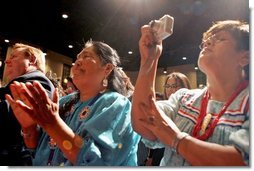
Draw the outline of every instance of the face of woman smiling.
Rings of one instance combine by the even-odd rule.
[[[91,46],[82,50],[78,55],[74,65],[72,68],[73,77],[73,81],[78,89],[82,92],[91,88],[96,88],[100,89],[102,85],[102,80],[104,79],[106,75],[105,76],[106,65],[103,66],[103,65],[100,59],[94,51],[93,46]]]

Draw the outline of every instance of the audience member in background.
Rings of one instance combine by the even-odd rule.
[[[14,99],[7,95],[8,100],[15,111],[19,110],[23,112],[14,112],[22,126],[24,137],[26,144],[29,148],[36,148],[35,157],[33,161],[33,165],[53,165],[57,166],[62,165],[105,166],[137,166],[137,146],[140,139],[139,135],[133,131],[130,118],[131,102],[121,94],[126,94],[127,90],[118,68],[120,61],[119,57],[116,51],[106,44],[101,42],[89,41],[81,52],[77,55],[77,59],[72,68],[73,77],[73,81],[79,91],[65,96],[58,101],[59,97],[57,91],[54,91],[53,100],[50,100],[45,91],[38,82],[27,84],[22,88],[19,83],[12,84],[12,94],[15,94]],[[38,132],[34,129],[30,130],[31,127],[37,128],[37,123],[44,131],[40,139],[37,138]],[[30,102],[33,107],[27,107]],[[22,97],[22,102],[19,98]]]
[[[57,74],[56,73],[52,73],[52,71],[48,71],[46,74],[46,75],[52,83],[56,89],[57,88],[58,88],[58,92],[60,97],[64,96],[67,94],[65,93],[60,81],[57,77]]]
[[[143,26],[141,30],[142,34],[139,44],[141,56],[141,62],[140,69],[133,96],[132,106],[132,124],[135,130],[143,137],[142,141],[150,148],[156,148],[165,147],[165,152],[160,164],[162,166],[181,166],[196,165],[207,166],[218,165],[222,166],[245,165],[249,165],[250,141],[249,83],[249,60],[250,56],[249,45],[249,24],[240,21],[232,20],[226,20],[214,23],[203,35],[203,39],[200,47],[201,51],[199,55],[198,64],[200,70],[206,74],[207,80],[207,87],[200,89],[181,89],[170,96],[168,100],[155,102],[154,84],[158,61],[162,51],[162,42],[156,41],[153,32],[149,25]]]
[[[173,72],[169,74],[168,74],[166,78],[166,80],[164,86],[164,93],[165,99],[168,99],[171,94],[174,93],[181,88],[185,88],[189,89],[191,88],[190,86],[190,82],[186,75],[182,74],[184,73],[177,72]]]
[[[9,57],[5,61],[5,75],[10,82],[5,86],[0,88],[0,109],[1,113],[0,118],[0,133],[2,137],[0,143],[0,165],[11,166],[31,165],[31,158],[29,150],[25,149],[24,143],[20,133],[21,129],[20,125],[16,119],[11,108],[9,104],[5,98],[5,94],[10,94],[10,85],[16,81],[25,83],[28,82],[32,82],[36,80],[45,88],[46,92],[50,99],[53,94],[54,87],[48,78],[44,75],[45,69],[45,57],[42,51],[34,47],[23,44],[18,43],[13,46]]]
[[[70,77],[65,78],[67,79],[66,87],[65,92],[67,94],[73,93],[73,92],[77,91],[77,88],[73,82],[72,78]]]

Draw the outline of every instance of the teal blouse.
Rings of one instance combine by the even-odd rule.
[[[137,166],[137,149],[140,136],[134,132],[131,123],[130,115],[131,105],[130,101],[125,97],[115,92],[107,92],[96,98],[93,98],[84,102],[79,101],[73,105],[70,111],[66,113],[64,120],[75,133],[83,137],[83,144],[77,158],[75,165],[82,166]],[[41,137],[36,151],[33,163],[35,165],[48,165],[48,161],[51,160],[51,165],[60,166],[64,166],[72,165],[71,162],[66,159],[64,155],[58,147],[54,148],[54,150],[50,149],[49,141],[50,137],[44,132]],[[63,97],[60,101],[60,106],[64,105],[72,99],[77,94],[75,93]],[[87,106],[90,106],[87,114],[82,116]]]

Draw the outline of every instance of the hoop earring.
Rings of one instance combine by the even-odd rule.
[[[102,81],[102,85],[103,87],[107,87],[108,86],[108,82],[107,78],[104,78]]]

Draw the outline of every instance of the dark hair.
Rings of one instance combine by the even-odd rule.
[[[71,77],[69,75],[66,79],[68,80],[66,81],[73,83],[73,81]]]
[[[249,24],[245,22],[237,20],[227,20],[223,21],[218,21],[213,24],[204,34],[203,32],[203,40],[205,40],[209,37],[221,31],[224,31],[229,32],[236,41],[237,47],[236,45],[237,50],[244,50],[249,51]],[[244,70],[245,79],[249,80],[249,64],[243,68]]]
[[[120,58],[118,55],[116,50],[112,48],[107,44],[99,41],[95,41],[89,40],[89,41],[85,43],[85,48],[88,47],[93,46],[94,51],[98,56],[102,62],[103,65],[105,65],[108,63],[113,64],[114,68],[113,70],[108,77],[108,85],[107,89],[113,91],[115,91],[125,96],[126,96],[127,92],[124,79],[123,80],[122,75],[119,71],[118,67],[120,64]]]
[[[130,98],[131,97],[133,93],[135,88],[132,83],[130,79],[126,73],[124,72],[122,68],[118,67],[117,69],[119,74],[121,74],[121,77],[124,81],[124,83],[126,87],[126,95],[124,95]]]

